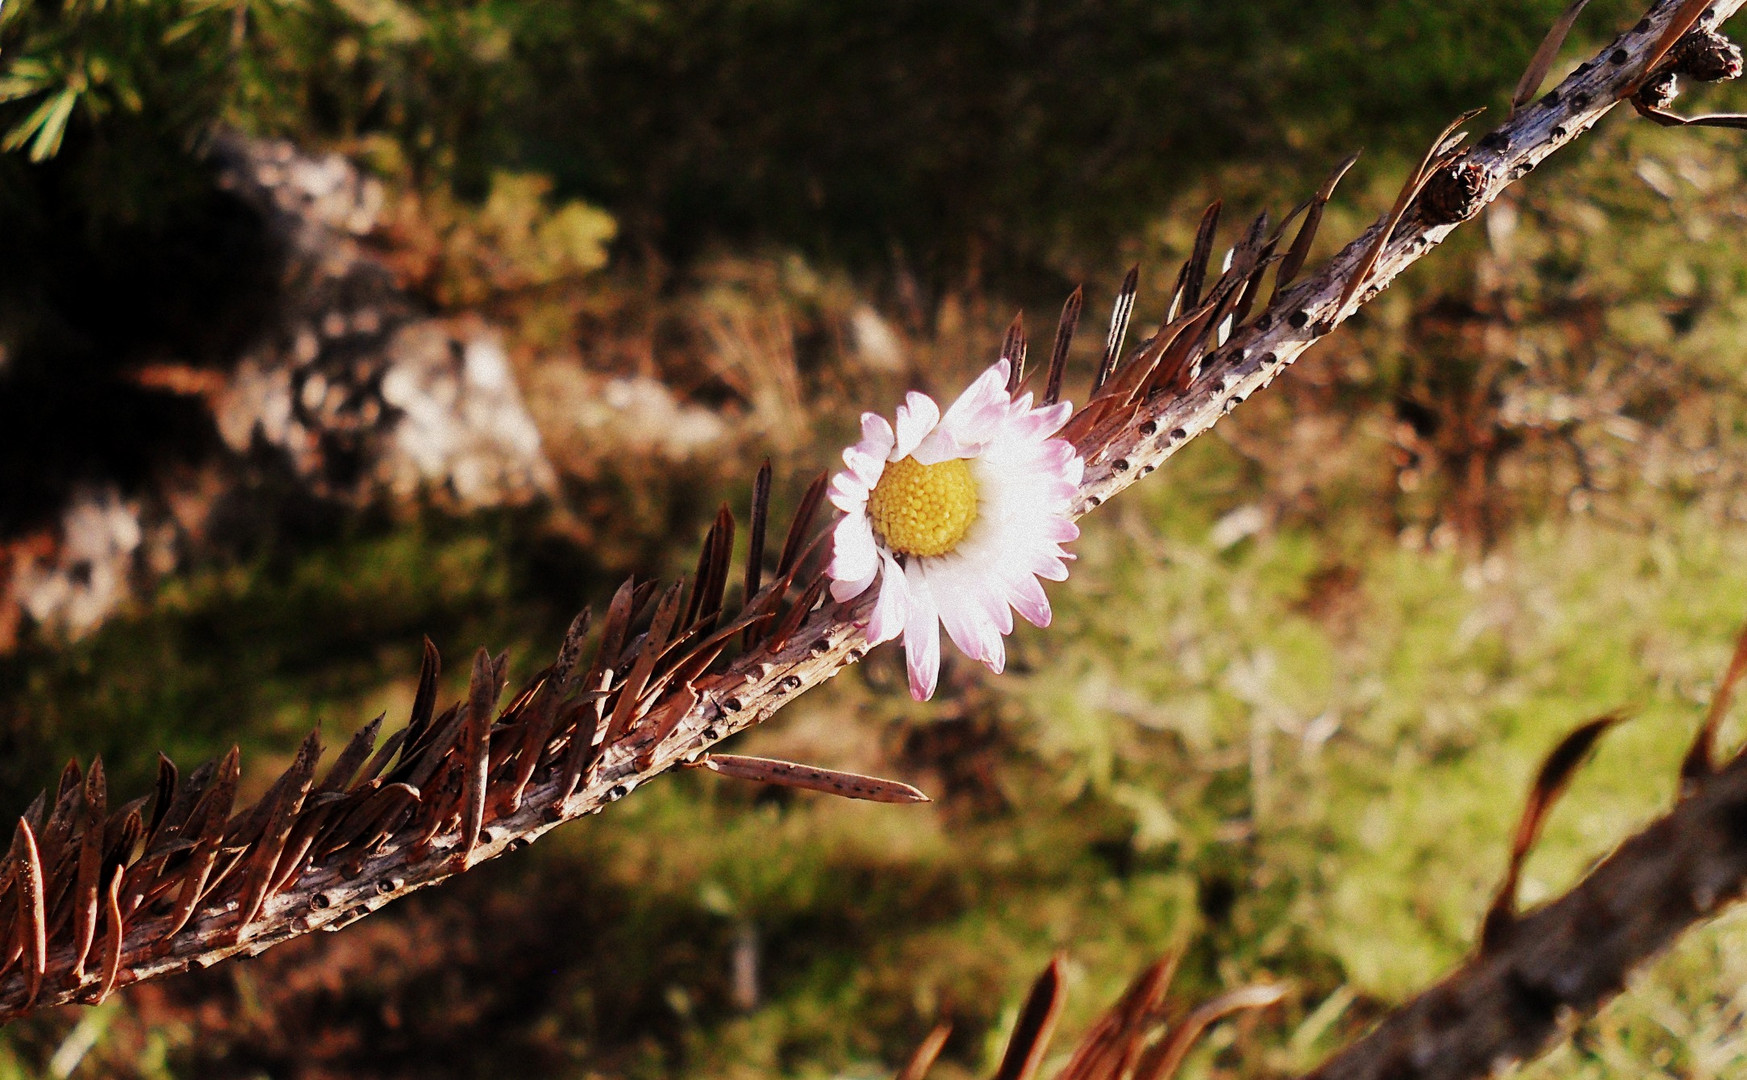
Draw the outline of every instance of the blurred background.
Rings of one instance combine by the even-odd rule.
[[[988,362],[1018,308],[1038,340],[1076,283],[1091,305],[1068,397],[1082,395],[1114,289],[1129,264],[1143,266],[1137,323],[1156,319],[1204,204],[1223,197],[1229,220],[1289,209],[1348,151],[1365,149],[1322,225],[1322,256],[1381,214],[1424,145],[1455,112],[1484,103],[1492,121],[1563,0],[1079,0],[1075,3],[769,0],[7,0],[0,33],[0,813],[18,813],[70,756],[101,755],[118,793],[146,792],[161,748],[187,768],[237,742],[256,792],[315,723],[331,747],[378,712],[405,715],[425,633],[452,659],[446,689],[460,695],[470,649],[509,648],[516,679],[540,668],[576,609],[602,605],[623,575],[685,573],[719,501],[743,515],[758,462],[774,461],[779,518],[851,437],[857,415],[917,386],[947,396]],[[1034,973],[1065,949],[1073,1037],[1147,959],[1181,946],[1185,1000],[1264,978],[1291,982],[1286,1004],[1211,1037],[1186,1075],[1271,1078],[1310,1065],[1466,954],[1538,759],[1570,726],[1615,707],[1634,713],[1580,776],[1527,869],[1525,901],[1552,896],[1672,797],[1676,768],[1747,611],[1747,209],[1740,132],[1659,130],[1622,111],[1508,194],[1272,386],[1085,524],[1075,577],[1052,589],[1056,626],[1017,632],[1006,676],[949,658],[934,702],[909,701],[895,648],[883,649],[730,748],[906,778],[936,799],[921,808],[855,804],[688,773],[348,929],[0,1030],[0,1078],[863,1077],[888,1076],[939,1019],[955,1026],[936,1076],[986,1075]],[[1747,921],[1733,915],[1695,934],[1528,1076],[1708,1078],[1747,1069]],[[1595,0],[1554,75],[1639,18],[1641,4]],[[1706,87],[1691,111],[1742,109],[1741,93]]]

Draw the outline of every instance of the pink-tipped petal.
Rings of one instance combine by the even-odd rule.
[[[960,442],[944,425],[939,425],[919,443],[911,455],[921,464],[929,465],[952,459],[975,456],[976,446]]]
[[[917,460],[926,464],[951,458],[971,456],[998,436],[1009,415],[1011,404],[1005,389],[1007,361],[1000,361],[985,372],[963,392],[942,417],[935,431],[916,453]]]
[[[1076,453],[1072,445],[1063,440],[1053,438],[1043,442],[1039,448],[1036,459],[1040,466],[1057,475],[1067,468],[1072,460],[1076,460]]]
[[[1013,631],[1012,611],[1004,593],[998,594],[991,592],[985,598],[986,616],[1002,638]]]
[[[982,660],[992,673],[998,675],[1003,673],[1006,659],[1005,655],[1004,642],[1001,636],[997,635],[993,640],[989,653]]]
[[[1075,523],[1062,517],[1049,517],[1039,524],[1038,535],[1051,542],[1059,544],[1073,541],[1079,537],[1080,531]]]
[[[1001,360],[982,373],[951,405],[942,420],[950,426],[992,410],[997,410],[1004,413],[1011,405],[1005,389],[1009,369],[1007,361]]]
[[[870,489],[877,484],[883,475],[886,462],[883,456],[878,456],[866,451],[859,445],[845,450],[842,455],[850,474],[861,483]]]
[[[1071,402],[1061,401],[1051,406],[1033,411],[1030,418],[1042,426],[1042,434],[1052,436],[1072,417],[1074,411]]]
[[[1066,580],[1068,573],[1065,563],[1061,557],[1052,554],[1038,557],[1031,563],[1030,570],[1036,576],[1047,580],[1058,581]]]
[[[858,514],[864,511],[869,495],[869,488],[852,474],[846,472],[835,474],[828,489],[828,498],[834,507],[847,514]]]
[[[841,603],[861,595],[873,584],[877,576],[877,569],[858,579],[834,579],[830,586],[830,591],[834,600]]]
[[[920,442],[911,455],[921,464],[929,465],[956,458],[973,457],[977,451],[975,445],[962,443],[949,431],[943,426],[938,426]]]
[[[919,701],[931,699],[937,685],[940,656],[940,624],[937,611],[919,560],[912,560],[904,572],[909,594],[909,610],[904,629],[904,640],[910,689],[913,698]]]
[[[961,652],[973,659],[986,662],[999,645],[1000,635],[989,619],[980,594],[980,574],[978,568],[966,565],[962,560],[940,560],[923,568],[940,617],[948,636]]]

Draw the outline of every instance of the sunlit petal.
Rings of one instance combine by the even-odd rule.
[[[1036,626],[1048,626],[1052,611],[1039,579],[1063,580],[1072,556],[1062,546],[1080,535],[1070,515],[1085,465],[1071,444],[1054,436],[1073,412],[1066,402],[1035,409],[1029,392],[1013,399],[1005,389],[1009,368],[1004,360],[984,371],[942,414],[931,397],[913,391],[897,409],[895,424],[871,413],[862,416],[862,440],[843,454],[847,468],[832,480],[830,499],[846,516],[833,533],[832,594],[840,600],[861,595],[878,580],[878,591],[866,632],[873,644],[903,636],[911,694],[923,700],[937,687],[942,628],[960,651],[1000,674],[1006,663],[1005,636],[1014,628],[1014,612]]]

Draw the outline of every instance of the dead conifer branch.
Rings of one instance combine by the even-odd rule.
[[[1691,14],[1687,5],[1661,3],[1632,28],[1607,45],[1543,97],[1486,134],[1432,177],[1431,184],[1447,169],[1478,185],[1475,196],[1465,200],[1458,221],[1427,211],[1424,198],[1410,206],[1369,267],[1366,260],[1388,220],[1377,222],[1316,272],[1281,289],[1266,309],[1200,360],[1199,376],[1178,394],[1161,394],[1134,408],[1108,404],[1074,427],[1088,463],[1078,510],[1085,513],[1151,470],[1257,390],[1266,386],[1296,358],[1433,249],[1459,225],[1561,147],[1588,131],[1671,45],[1662,41],[1674,20]],[[1684,33],[1712,31],[1739,10],[1744,0],[1720,0],[1702,12]],[[1106,386],[1120,386],[1139,356],[1116,369]],[[1362,280],[1346,305],[1339,298],[1363,271]],[[1099,409],[1097,396],[1082,413]],[[1197,310],[1186,302],[1181,318]]]
[[[1739,754],[1719,770],[1698,778],[1670,812],[1627,840],[1568,893],[1526,915],[1499,917],[1497,903],[1488,915],[1479,950],[1466,964],[1391,1014],[1372,1031],[1306,1076],[1304,1080],[1468,1080],[1495,1075],[1505,1064],[1529,1060],[1567,1035],[1572,1027],[1623,991],[1630,973],[1668,948],[1684,931],[1713,916],[1747,892],[1747,754]],[[1604,719],[1581,727],[1548,757],[1520,826],[1502,901],[1550,794],[1607,723]]]
[[[264,949],[312,930],[336,930],[417,888],[535,840],[561,822],[597,812],[668,768],[687,763],[862,657],[873,594],[839,605],[825,594],[817,514],[826,491],[823,476],[811,486],[788,530],[773,578],[749,565],[737,610],[725,602],[734,521],[721,513],[710,531],[691,590],[627,581],[611,602],[586,665],[579,620],[553,664],[502,706],[505,658],[477,657],[468,700],[440,708],[436,649],[427,645],[412,715],[377,748],[374,725],[348,745],[318,784],[313,742],[258,804],[233,813],[239,770],[235,751],[182,777],[165,761],[154,798],[120,805],[76,767],[20,821],[0,870],[0,1023],[39,1006],[101,997],[118,986]],[[1331,179],[1284,257],[1258,217],[1218,273],[1208,273],[1217,211],[1206,217],[1164,325],[1125,360],[1098,362],[1098,388],[1067,429],[1088,461],[1076,513],[1084,513],[1147,473],[1275,376],[1506,186],[1595,123],[1646,69],[1686,6],[1665,3],[1561,84],[1447,165],[1481,181],[1453,219],[1409,200],[1394,229],[1380,221],[1307,278],[1299,277]],[[1715,793],[1747,785],[1736,768],[1705,779],[1676,815],[1722,814]],[[1078,304],[1061,321],[1045,382],[1062,386]],[[1747,0],[1718,0],[1694,25],[1709,31]],[[1284,282],[1258,314],[1249,315],[1269,265]],[[763,542],[769,483],[756,485],[752,535]],[[1017,322],[1002,351],[1018,362],[1027,349]],[[1662,942],[1700,916],[1656,924]],[[890,782],[813,773],[852,788]],[[1735,885],[1708,890],[1708,911]]]

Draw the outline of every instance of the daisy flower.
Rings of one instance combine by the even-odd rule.
[[[859,596],[878,581],[879,592],[866,631],[875,644],[903,635],[912,697],[931,698],[937,684],[941,625],[960,651],[1000,674],[1005,661],[1003,636],[1011,632],[1013,610],[1038,627],[1048,626],[1052,612],[1038,579],[1065,580],[1067,573],[1062,545],[1080,535],[1069,515],[1084,463],[1067,441],[1054,437],[1072,413],[1068,402],[1034,409],[1030,392],[1013,399],[1006,390],[1009,365],[1004,359],[985,371],[943,414],[928,395],[912,391],[897,409],[895,425],[875,413],[862,414],[862,440],[842,453],[847,468],[832,478],[829,499],[846,515],[835,529],[831,591],[839,602]]]

